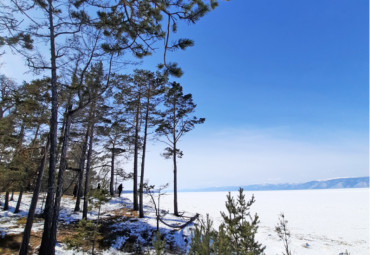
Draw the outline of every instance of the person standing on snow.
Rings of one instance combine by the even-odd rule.
[[[76,183],[73,190],[73,197],[76,198],[78,189],[78,187]]]
[[[119,196],[120,197],[123,187],[121,183],[118,188],[118,192]]]

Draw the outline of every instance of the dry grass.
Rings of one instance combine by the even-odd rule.
[[[7,235],[3,238],[0,238],[0,255],[7,255],[18,254],[20,247],[22,241],[23,233],[11,235]],[[105,219],[101,219],[101,223],[104,224],[104,223],[109,225],[109,222],[120,221],[124,216],[125,220],[132,218],[138,218],[138,212],[131,210],[127,208],[120,208],[106,213],[109,214],[109,217]],[[68,239],[70,240],[78,234],[77,231],[76,223],[72,223],[70,224],[59,224],[58,228],[57,239],[59,243],[65,243]],[[31,230],[31,234],[29,244],[29,254],[34,254],[40,246],[42,237],[42,231],[35,232]],[[17,227],[24,227],[28,218],[22,217],[17,220]],[[98,235],[100,236],[96,236],[96,249],[99,250],[99,240],[105,237]],[[43,219],[35,217],[33,223],[43,221]],[[87,246],[85,247],[80,247],[88,251],[92,247]],[[73,198],[73,196],[65,195],[63,197]],[[42,201],[43,197],[39,199]]]
[[[123,208],[119,209],[118,209],[110,211],[109,214],[110,214],[117,217],[122,216],[129,218],[138,218],[139,215],[138,212],[131,209]]]
[[[12,235],[8,235],[3,238],[0,239],[0,254],[5,255],[9,255],[18,254],[20,247],[20,245],[22,241],[23,233],[19,233],[21,234]],[[41,240],[42,234],[41,232],[33,232],[32,230],[29,243],[29,254],[33,254],[36,248],[41,244]]]
[[[12,235],[7,235],[3,238],[0,238],[0,255],[9,255],[18,254],[23,237],[23,233]],[[57,238],[58,242],[63,243],[69,238],[73,238],[73,236],[77,234],[75,224],[61,224],[58,229]],[[40,245],[42,237],[42,231],[37,232],[31,231],[31,234],[29,244],[29,254],[33,254]],[[18,224],[24,226],[25,222],[24,218],[18,219]],[[38,218],[34,220],[39,220]]]

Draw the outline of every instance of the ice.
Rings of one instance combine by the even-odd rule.
[[[369,189],[344,189],[277,191],[249,191],[245,192],[247,200],[254,194],[256,202],[252,207],[252,211],[258,213],[261,222],[257,239],[266,246],[266,255],[282,254],[283,244],[278,238],[273,228],[277,225],[279,213],[284,213],[288,223],[288,227],[292,233],[291,246],[294,254],[320,255],[327,254],[337,255],[348,250],[351,254],[362,255],[370,254],[369,241]],[[214,221],[215,228],[221,221],[220,211],[226,211],[225,204],[227,192],[178,192],[179,209],[199,213],[203,215],[208,213]],[[172,210],[172,194],[162,198],[162,208]],[[234,197],[238,192],[231,192]]]

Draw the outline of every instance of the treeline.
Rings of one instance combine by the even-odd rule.
[[[73,87],[66,85],[65,96],[59,102],[58,112],[64,112],[59,120],[58,159],[59,173],[63,170],[64,178],[60,193],[71,192],[76,182],[77,194],[75,211],[80,211],[80,197],[86,197],[90,186],[82,186],[101,181],[109,188],[110,196],[115,194],[115,178],[119,177],[120,181],[133,178],[133,194],[134,209],[140,211],[140,217],[143,217],[143,203],[146,145],[150,135],[166,141],[167,145],[163,154],[167,158],[174,158],[174,169],[177,169],[176,157],[182,157],[182,152],[178,147],[178,140],[185,133],[189,131],[197,124],[204,122],[204,118],[197,119],[193,114],[196,106],[193,102],[191,94],[183,94],[181,84],[174,82],[168,82],[168,78],[162,74],[143,70],[135,70],[133,75],[111,75],[109,87],[105,85],[102,63],[97,63],[86,74],[85,97],[81,97],[83,102],[78,102],[79,106],[73,109],[72,103]],[[40,167],[50,140],[49,130],[50,102],[49,79],[37,80],[18,86],[4,75],[0,75],[0,94],[1,170],[1,190],[6,193],[7,202],[11,191],[34,190]],[[133,160],[133,173],[127,173],[121,168],[116,169],[116,157],[123,154]],[[87,200],[84,198],[83,217],[87,215]],[[47,184],[45,178],[39,184],[46,190]],[[173,212],[179,214],[177,208]]]
[[[24,57],[30,71],[41,74],[43,78],[17,85],[5,75],[1,75],[0,130],[0,151],[1,191],[6,192],[4,204],[5,210],[11,191],[19,191],[17,210],[25,190],[34,190],[20,254],[26,254],[38,197],[41,188],[47,193],[43,215],[45,221],[39,254],[54,254],[59,213],[62,195],[76,183],[77,191],[75,211],[82,210],[83,218],[87,218],[89,190],[95,179],[105,175],[109,182],[109,193],[114,194],[114,176],[118,174],[123,178],[133,178],[133,206],[143,218],[143,190],[145,171],[145,158],[146,144],[150,133],[154,131],[168,144],[164,155],[173,159],[174,169],[174,214],[178,216],[177,197],[177,167],[176,158],[183,155],[177,144],[183,134],[193,129],[195,125],[204,122],[204,118],[196,118],[193,114],[195,107],[191,94],[184,94],[181,84],[169,79],[182,76],[182,70],[174,63],[168,61],[168,52],[177,49],[183,50],[193,45],[193,41],[186,38],[169,39],[177,31],[179,22],[195,23],[210,10],[217,6],[217,1],[187,0],[143,0],[113,1],[73,0],[39,0],[35,1],[18,0],[0,3],[0,49],[10,49]],[[130,59],[127,54],[140,58],[150,55],[163,42],[163,60],[159,61],[158,70],[136,70],[133,74],[122,73],[123,67]],[[122,154],[133,156],[133,171],[131,175],[115,168],[116,157]]]

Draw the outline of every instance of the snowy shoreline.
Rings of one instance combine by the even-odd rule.
[[[252,211],[258,214],[261,221],[259,230],[257,234],[257,239],[266,246],[266,255],[274,255],[282,252],[282,244],[274,231],[279,213],[284,212],[288,221],[288,226],[292,234],[291,246],[295,254],[319,255],[326,254],[337,255],[348,250],[349,254],[364,255],[369,254],[369,189],[351,189],[341,190],[278,191],[261,191],[245,192],[247,200],[254,193],[257,202],[252,207]],[[224,205],[227,192],[179,192],[179,207],[181,212],[184,207],[189,218],[196,213],[204,215],[208,213],[214,221],[214,227],[217,228],[220,221],[220,211],[225,211]],[[26,217],[29,203],[32,193],[24,194],[20,214],[13,214],[17,198],[15,194],[15,201],[10,201],[10,207],[9,211],[0,210],[0,235],[2,239],[7,235],[16,235],[22,233],[23,229],[17,222],[21,217]],[[147,232],[152,233],[156,227],[155,210],[150,206],[149,197],[145,197],[145,219],[132,218],[127,221],[117,222],[114,227],[118,234],[123,231],[135,233]],[[124,193],[121,198],[113,198],[102,207],[102,218],[107,219],[119,211],[122,217],[131,217],[132,211],[131,193]],[[172,233],[170,242],[182,249],[182,254],[187,248],[193,226],[193,223],[180,231],[174,231],[160,222],[160,229],[163,234]],[[73,213],[75,200],[69,195],[62,198],[62,209],[60,213],[60,221],[67,224],[73,223],[81,219],[83,213]],[[100,254],[129,254],[122,251],[123,244],[128,239],[123,236],[117,236],[111,247]],[[161,198],[161,209],[171,211],[173,200],[171,192]],[[185,223],[184,219],[175,217],[168,212],[164,218],[171,225]],[[66,250],[66,246],[58,244],[56,250],[58,254],[79,254],[74,250]],[[37,220],[33,225],[33,232],[42,232],[43,226],[43,221]],[[94,221],[97,217],[96,210],[88,214],[88,218]],[[37,213],[41,212],[41,204],[43,195],[41,193]],[[137,236],[138,243],[146,241]],[[123,208],[128,209],[124,212],[120,210]]]

